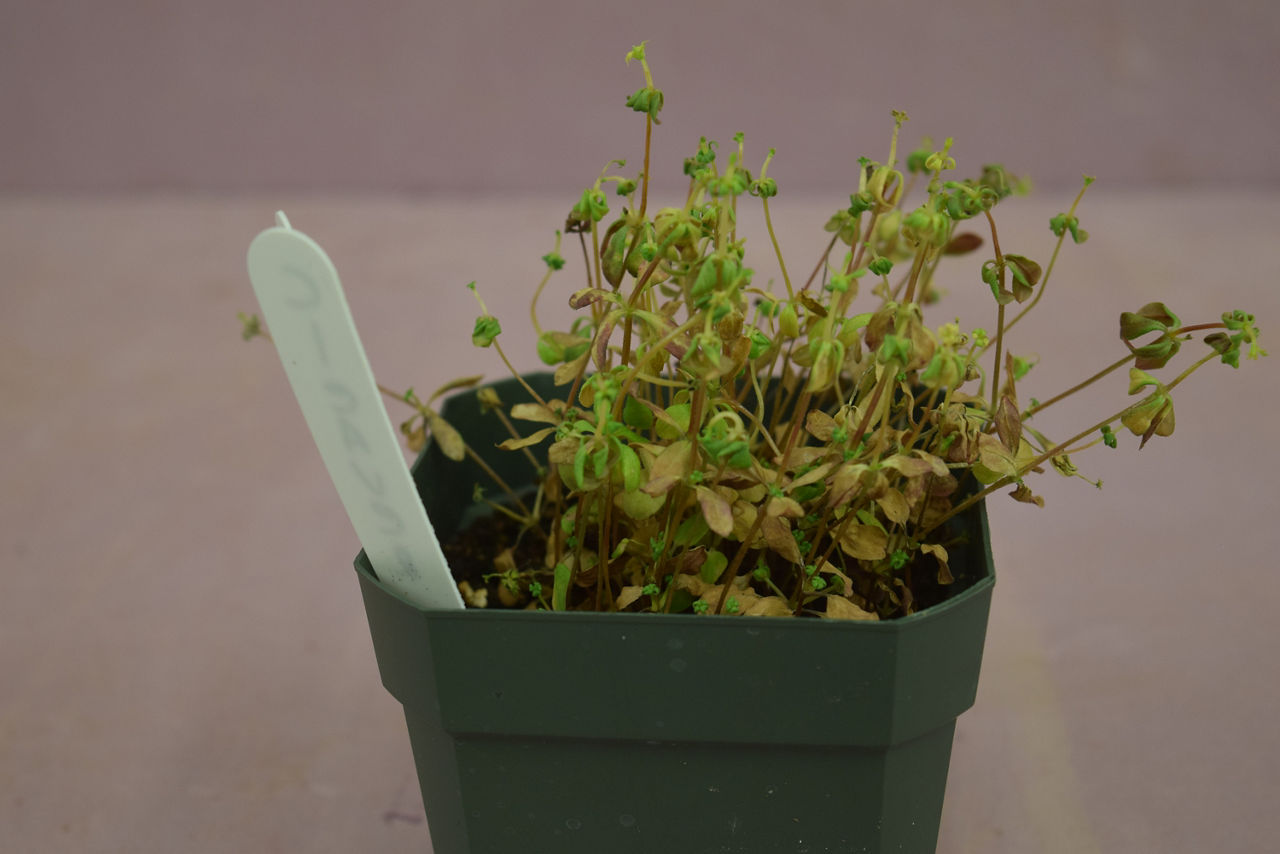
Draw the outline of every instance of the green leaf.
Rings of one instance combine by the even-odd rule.
[[[698,572],[703,581],[709,584],[715,584],[727,566],[728,562],[727,556],[718,550],[708,550],[706,557]]]
[[[586,482],[586,465],[590,451],[589,447],[585,442],[578,447],[575,454],[573,464],[574,488],[578,489],[582,489]]]
[[[688,516],[680,525],[673,539],[673,545],[677,546],[690,547],[703,540],[706,535],[710,530],[702,514]]]
[[[642,473],[641,461],[635,451],[629,445],[621,444],[618,449],[624,489],[629,492],[638,489],[641,483]]]
[[[1137,368],[1130,368],[1129,373],[1129,382],[1128,395],[1136,394],[1141,389],[1148,386],[1154,386],[1159,387],[1161,384],[1157,379],[1144,371]]]
[[[564,563],[558,563],[554,569],[554,582],[552,598],[552,608],[556,611],[565,611],[567,606],[567,595],[572,573],[570,567]]]

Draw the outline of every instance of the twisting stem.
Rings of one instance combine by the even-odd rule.
[[[994,417],[999,397],[999,386],[1005,325],[1005,303],[997,298],[998,306],[998,313],[995,343],[996,348],[992,376],[992,393],[990,411]],[[983,211],[990,225],[994,249],[996,256],[997,272],[1000,292],[1004,291],[1006,270],[1004,258],[1000,248],[995,222],[988,209]]]

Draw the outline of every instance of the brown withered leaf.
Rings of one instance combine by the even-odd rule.
[[[677,574],[697,574],[707,558],[707,550],[703,545],[683,552],[674,560],[674,569]]]
[[[949,556],[947,550],[943,546],[936,544],[922,544],[920,548],[922,552],[933,555],[939,565],[937,577],[938,583],[944,585],[953,583],[954,579],[949,568]]]
[[[826,610],[819,615],[828,619],[875,621],[880,618],[876,613],[867,611],[863,609],[851,601],[841,596],[832,595],[825,597]]]
[[[514,555],[514,547],[510,547],[498,553],[492,560],[495,571],[504,572],[515,571],[517,567],[516,561]]]
[[[677,574],[673,582],[675,588],[686,590],[714,609],[718,604],[726,585],[707,582],[698,575]],[[734,579],[730,586],[728,597],[735,599],[738,605],[737,610],[731,612],[726,609],[722,613],[734,615],[743,615],[756,605],[762,598],[749,586],[747,577],[741,576]]]
[[[476,608],[487,608],[488,592],[486,588],[475,590],[468,581],[462,581],[458,583],[458,589],[464,601],[469,607]]]
[[[962,255],[973,251],[983,246],[983,238],[975,232],[965,232],[954,236],[943,248],[943,255]]]
[[[1008,450],[1015,451],[1019,446],[1022,434],[1021,420],[1016,400],[1007,393],[999,399],[994,419],[997,433],[1001,441]]]
[[[791,533],[790,525],[783,518],[766,515],[760,523],[761,532],[769,548],[791,563],[798,565],[803,565],[803,558],[799,550],[798,545]]]
[[[805,515],[803,507],[795,500],[786,496],[780,497],[770,497],[766,505],[765,513],[770,516],[784,516],[790,518],[800,518]]]
[[[877,502],[887,518],[897,524],[903,524],[909,519],[910,511],[908,503],[902,492],[893,488],[887,488]]]
[[[1009,493],[1009,496],[1020,502],[1033,504],[1039,507],[1043,508],[1045,503],[1043,498],[1034,494],[1029,487],[1024,484],[1019,486]]]
[[[426,417],[426,423],[433,437],[447,458],[456,461],[461,461],[465,456],[465,443],[459,432],[442,417],[433,412],[429,412]]]
[[[724,497],[714,490],[704,485],[698,485],[695,491],[697,499],[709,528],[718,535],[724,537],[729,535],[733,528],[733,518],[729,502]]]
[[[615,608],[620,611],[624,610],[639,599],[643,594],[643,586],[624,586],[615,600]]]
[[[884,558],[887,553],[888,538],[886,533],[875,526],[855,523],[845,526],[840,538],[840,548],[851,557],[864,560],[879,560]]]
[[[829,574],[841,579],[843,585],[842,590],[843,595],[848,595],[855,589],[852,579],[847,575],[837,566],[828,561],[819,559],[819,562],[816,567],[817,572],[821,574]]]
[[[420,453],[426,445],[426,441],[425,422],[417,424],[415,428],[414,423],[417,419],[416,415],[400,425],[401,432],[405,435],[407,447],[414,453]]]
[[[768,596],[759,599],[747,608],[744,613],[745,616],[786,617],[790,617],[793,613],[788,603],[779,596]]]
[[[746,539],[754,526],[758,512],[756,507],[744,501],[737,501],[732,505],[733,519],[733,529],[731,538],[740,542]]]
[[[836,420],[826,413],[815,409],[807,413],[805,424],[806,430],[821,442],[829,442],[837,425]]]
[[[834,507],[846,503],[853,494],[859,489],[862,476],[869,470],[865,464],[842,465],[831,478],[826,496],[828,507]]]

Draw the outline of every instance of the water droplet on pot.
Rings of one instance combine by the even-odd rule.
[[[631,827],[635,825],[636,821],[635,816],[628,814],[619,815],[619,822],[622,827]]]
[[[575,818],[571,818],[566,820],[565,824],[568,829],[575,831],[581,829],[582,823],[580,819]]]
[[[683,648],[684,643],[681,639],[672,638],[667,641],[667,648],[673,651],[677,651]]]

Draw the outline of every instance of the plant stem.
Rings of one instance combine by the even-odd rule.
[[[822,270],[838,238],[838,231],[831,239],[824,253],[819,259],[817,264],[804,285],[801,290],[807,290]]]
[[[931,525],[918,533],[917,538],[921,539],[949,519],[972,506],[995,490],[1016,482],[1024,475],[1046,461],[1066,451],[1073,444],[1122,418],[1134,405],[1130,405],[1111,416],[1084,430],[1067,440],[1042,453],[1026,465],[1019,468],[1016,476],[1007,476],[999,479],[966,500],[954,506]],[[1214,352],[1210,352],[1185,370],[1165,387],[1165,391],[1170,391],[1203,365],[1218,355]]]
[[[645,137],[645,142],[642,179],[641,202],[639,216],[640,224],[644,223],[647,205],[649,182],[652,122],[652,116],[646,112]]]
[[[538,322],[536,308],[537,304],[542,293],[549,281],[554,271],[549,265],[548,268],[536,289],[531,300],[530,309],[531,319],[535,332],[540,338],[543,331]],[[552,253],[558,255],[560,250],[562,235],[558,229],[556,232],[555,242]]]
[[[1007,329],[1011,329],[1030,311],[1034,308],[1043,296],[1060,251],[1068,232],[1064,229],[1063,234],[1059,236],[1049,263],[1045,271],[1035,296],[1030,303],[1017,314],[1009,323]],[[1074,216],[1075,211],[1090,183],[1085,183],[1074,199],[1069,209],[1067,217]]]
[[[993,425],[1000,391],[999,386],[1005,325],[1005,303],[998,300],[998,313],[995,343],[996,348],[993,369],[990,411]],[[1003,255],[1000,248],[995,222],[988,209],[984,213],[990,225],[994,249],[996,256],[997,272],[1000,292],[1004,292],[1006,268]]]
[[[1083,389],[1121,367],[1135,358],[1134,354],[1130,353],[1087,379],[1049,399],[1027,409],[1021,417],[1026,419],[1040,412],[1055,403]]]
[[[915,295],[915,290],[920,270],[923,265],[923,260],[927,250],[922,246],[914,257],[903,303],[910,303],[914,301]]]
[[[765,222],[782,274],[789,299],[794,299],[794,292],[773,226],[771,219],[768,198],[762,198],[762,204]]]
[[[544,399],[527,383],[523,377],[514,367],[507,357],[500,344],[495,337],[492,344],[496,350],[512,375],[537,403],[545,407],[549,406]]]
[[[724,586],[713,614],[720,615],[730,591],[752,542],[759,531],[765,516],[765,508],[761,506],[756,508],[758,513],[735,553],[726,573],[722,576],[724,580]]]

